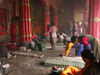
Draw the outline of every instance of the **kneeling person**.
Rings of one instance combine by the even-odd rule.
[[[75,53],[76,56],[81,56],[81,52],[83,51],[83,45],[79,43],[78,43],[77,47],[74,46],[74,44],[66,40],[64,40],[63,42],[66,46],[67,44],[67,46],[64,53],[61,54],[62,57],[67,56],[69,52],[72,47],[77,49],[75,51]]]

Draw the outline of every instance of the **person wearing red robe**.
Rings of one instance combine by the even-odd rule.
[[[11,43],[16,43],[17,41],[17,35],[16,37],[17,31],[17,25],[13,22],[15,21],[11,20],[10,31],[11,29]]]

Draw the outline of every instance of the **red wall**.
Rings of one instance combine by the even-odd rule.
[[[73,19],[74,21],[74,16],[76,11],[80,11],[79,12],[83,10],[84,9],[80,2],[76,1],[74,3],[74,12]]]

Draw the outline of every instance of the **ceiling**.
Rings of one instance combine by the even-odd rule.
[[[68,2],[74,2],[74,1],[83,1],[83,0],[63,0],[64,3],[68,3]],[[84,1],[86,1],[84,0]]]
[[[82,6],[85,7],[85,1],[87,0],[64,0],[62,1],[66,4],[67,3],[71,3],[77,1],[79,1]]]

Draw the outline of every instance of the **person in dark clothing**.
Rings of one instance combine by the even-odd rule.
[[[77,34],[77,26],[75,21],[73,21],[73,36],[76,36]]]

